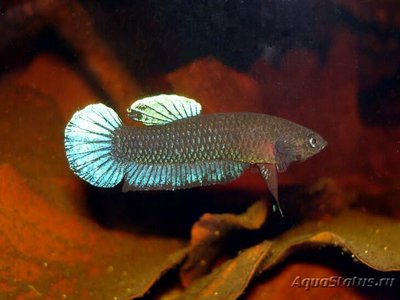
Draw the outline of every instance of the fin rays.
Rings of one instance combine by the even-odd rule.
[[[174,95],[166,95],[162,94],[162,95],[144,98],[134,102],[128,110],[128,116],[133,120],[141,122],[145,125],[151,126],[154,125],[163,125],[177,120],[195,116],[200,114],[201,110],[201,105],[194,100],[185,97]]]
[[[177,165],[172,164],[168,165],[154,165],[134,164],[126,169],[125,180],[123,191],[134,190],[168,190],[183,189],[198,186],[212,185],[212,184],[228,182],[239,177],[250,164],[224,161],[222,162],[214,162],[194,164],[184,165],[181,164]]]
[[[124,167],[113,159],[113,146],[112,142],[115,130],[123,125],[117,114],[110,108],[102,104],[93,104],[75,113],[66,127],[64,140],[67,159],[73,172],[94,186],[103,187],[112,187],[118,184],[122,180],[124,172]]]

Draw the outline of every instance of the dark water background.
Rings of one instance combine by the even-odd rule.
[[[225,111],[255,111],[283,117],[313,129],[325,137],[329,144],[325,150],[308,161],[290,166],[287,172],[279,175],[281,197],[286,217],[283,221],[276,215],[269,217],[263,231],[232,241],[228,248],[232,253],[266,238],[272,238],[304,221],[334,217],[344,210],[352,209],[400,220],[400,5],[398,1],[306,0],[209,1],[147,0],[100,1],[82,0],[47,4],[43,1],[5,1],[0,4],[0,93],[3,105],[1,133],[5,134],[0,147],[0,162],[14,166],[29,183],[30,188],[41,195],[52,195],[52,185],[47,178],[71,177],[64,155],[62,141],[63,129],[73,112],[87,104],[101,101],[113,107],[122,115],[131,102],[143,96],[164,93],[180,94],[199,100],[206,113]],[[105,228],[178,238],[188,238],[192,224],[205,212],[241,212],[252,202],[268,193],[265,184],[257,173],[247,172],[240,180],[226,186],[169,193],[137,193],[133,202],[131,193],[121,194],[120,187],[106,190],[89,187],[76,178],[70,179],[81,192],[59,207],[71,206],[87,218]],[[385,275],[354,264],[329,250],[319,255],[303,253],[293,259],[324,263],[345,273]],[[361,295],[365,298],[382,295],[394,299],[396,289],[374,290],[372,296],[362,290]],[[26,121],[35,122],[45,121],[38,139],[31,141],[29,137],[38,134],[37,130],[28,131]],[[52,99],[50,107],[43,104],[38,99]],[[50,197],[54,204],[60,200]],[[19,94],[30,95],[22,99]]]

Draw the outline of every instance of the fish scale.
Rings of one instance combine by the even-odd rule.
[[[123,126],[116,131],[114,142],[117,146],[115,148],[115,156],[119,161],[127,163],[133,162],[162,164],[167,163],[193,163],[226,160],[257,163],[275,163],[273,153],[265,153],[261,147],[264,141],[274,141],[274,136],[267,137],[268,122],[264,120],[264,115],[249,113],[228,113],[224,114],[205,115],[177,121],[164,125],[145,127],[139,127]],[[249,135],[247,129],[264,121],[264,127],[260,126]]]
[[[256,113],[226,113],[201,115],[201,105],[192,99],[175,95],[161,95],[137,100],[128,110],[129,117],[146,125],[139,127],[123,125],[118,115],[112,109],[100,104],[90,105],[74,114],[65,130],[65,146],[67,158],[71,168],[76,174],[93,185],[100,187],[112,187],[124,180],[123,191],[134,190],[173,190],[228,182],[237,178],[253,164],[258,167],[278,205],[277,172],[285,171],[291,162],[304,160],[322,150],[328,144],[321,136],[311,130],[282,118]]]

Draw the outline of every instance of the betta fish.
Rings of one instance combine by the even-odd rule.
[[[176,95],[160,95],[141,99],[133,103],[127,111],[130,118],[146,126],[125,126],[115,111],[102,104],[93,104],[75,113],[65,128],[65,142],[66,156],[72,171],[80,177],[96,187],[114,187],[124,179],[123,191],[152,190],[174,190],[229,182],[239,177],[244,171],[252,166],[256,166],[266,181],[281,213],[281,209],[278,202],[277,173],[285,171],[291,162],[304,160],[314,155],[323,149],[327,143],[320,135],[302,126],[281,118],[264,114],[243,112],[208,114],[201,114],[201,105],[192,99]]]

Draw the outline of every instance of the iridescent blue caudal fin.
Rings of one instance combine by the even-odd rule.
[[[89,105],[85,108],[75,113],[66,127],[64,140],[65,144],[66,155],[71,169],[77,175],[91,184],[98,187],[112,187],[118,184],[122,180],[124,173],[124,167],[113,159],[113,138],[115,130],[122,126],[122,122],[114,110],[102,104],[95,104]]]

